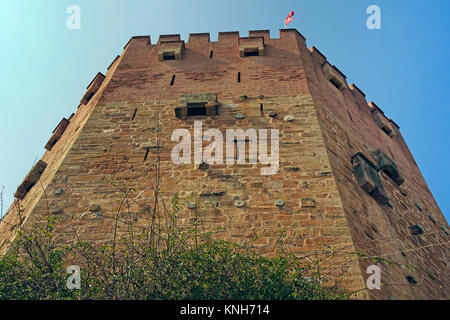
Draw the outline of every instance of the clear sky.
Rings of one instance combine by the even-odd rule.
[[[295,11],[294,21],[288,26],[296,28],[306,37],[309,46],[314,45],[353,82],[365,92],[369,101],[373,100],[401,127],[401,131],[438,203],[449,221],[450,214],[450,199],[448,189],[450,179],[449,160],[449,115],[450,54],[449,23],[450,1],[446,0],[297,0],[293,1],[243,0],[216,1],[212,0],[69,0],[0,0],[0,187],[5,186],[4,213],[12,201],[14,192],[35,161],[41,157],[51,133],[62,117],[68,117],[77,107],[86,87],[98,71],[104,72],[132,35],[150,35],[153,42],[157,41],[159,34],[180,33],[185,41],[192,32],[211,32],[211,40],[216,40],[218,31],[240,31],[243,37],[252,29],[270,29],[273,37],[278,37],[278,29],[283,27],[282,22],[291,9]],[[370,30],[366,27],[367,7],[373,4],[381,8],[381,30]],[[81,30],[69,30],[65,25],[69,16],[66,12],[69,5],[78,5],[81,10]]]

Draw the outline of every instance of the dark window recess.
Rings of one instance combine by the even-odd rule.
[[[213,52],[211,49],[210,54],[210,59],[214,58],[213,57]]]
[[[436,223],[437,222],[436,218],[431,214],[428,214],[429,219],[434,223]]]
[[[193,116],[206,116],[211,117],[219,115],[219,105],[217,102],[217,94],[207,93],[205,94],[182,94],[179,101],[180,105],[175,108],[175,117],[181,119],[185,120]]]
[[[354,173],[357,179],[358,184],[378,202],[383,205],[388,202],[388,198],[385,191],[378,174],[378,168],[369,160],[361,153],[357,153],[357,154],[353,156],[351,160],[353,167]]]
[[[413,285],[417,284],[417,282],[413,276],[408,275],[407,277],[406,275],[406,280],[407,280],[409,284]]]
[[[263,112],[264,110],[263,104],[261,102],[260,107],[260,111]]]
[[[134,111],[133,115],[132,116],[131,121],[133,121],[135,119],[137,112],[138,109],[136,108]]]
[[[371,235],[371,234],[366,231],[364,231],[365,234],[369,239],[374,240],[376,239]]]
[[[60,139],[70,123],[70,121],[65,118],[64,117],[52,133],[52,135],[51,137],[45,146],[45,149],[49,151],[51,150],[56,143]]]
[[[335,78],[331,78],[329,81],[338,89],[341,90],[342,88],[342,87],[341,83],[336,80]]]
[[[385,173],[399,186],[404,183],[404,179],[401,174],[398,168],[392,159],[378,149],[374,154],[375,154],[377,161],[377,162],[379,169]]]
[[[390,136],[392,134],[392,130],[387,127],[383,127],[381,128],[383,132],[384,132],[388,135]]]
[[[175,75],[173,75],[171,79],[170,86],[173,86],[174,84],[175,79]]]
[[[241,72],[238,72],[238,76],[237,81],[239,84],[241,81]]]
[[[92,98],[95,94],[95,92],[91,92],[91,94],[90,92],[86,98],[86,103],[84,104],[87,104]]]
[[[415,206],[420,210],[418,211],[423,211],[424,209],[423,204],[420,202],[415,202]]]
[[[188,103],[183,107],[179,107],[175,108],[175,116],[180,119],[186,119],[193,116],[215,116],[219,114],[219,105],[215,102],[211,101],[207,103],[205,102],[196,102]]]
[[[175,53],[173,52],[167,52],[163,53],[163,60],[176,60]]]
[[[255,56],[259,56],[259,52],[258,48],[247,48],[249,49],[245,49],[244,54],[245,57]]]
[[[45,170],[47,166],[47,164],[41,160],[39,160],[25,178],[21,184],[16,191],[14,196],[20,200],[24,199],[25,196],[38,181]]]
[[[88,86],[86,91],[81,100],[81,105],[87,105],[89,102],[100,88],[105,78],[104,74],[98,73]]]
[[[373,118],[378,127],[384,132],[391,137],[395,136],[396,133],[382,112],[381,112],[377,109],[371,110]]]
[[[444,225],[443,226],[442,224],[441,229],[446,235],[449,235],[450,234],[450,230]]]
[[[187,106],[187,116],[207,116],[207,112],[206,105],[205,103],[188,103]]]
[[[412,225],[414,226],[410,226],[409,228],[412,235],[420,235],[424,233],[423,228],[419,225]]]

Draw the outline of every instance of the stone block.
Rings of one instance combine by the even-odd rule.
[[[47,166],[47,165],[44,161],[40,160],[39,160],[28,174],[24,179],[18,188],[15,193],[15,197],[21,200],[24,199],[25,196],[38,181],[45,170]]]
[[[375,153],[376,158],[377,160],[378,168],[385,173],[399,186],[404,183],[404,179],[400,172],[398,168],[392,159],[378,149]]]

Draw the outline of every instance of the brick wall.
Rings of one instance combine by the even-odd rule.
[[[154,202],[154,185],[159,182],[163,194],[158,203],[160,207],[169,202],[174,191],[198,205],[191,210],[184,202],[180,216],[184,224],[192,223],[195,215],[200,215],[205,230],[223,229],[215,236],[242,243],[254,238],[261,253],[270,255],[280,231],[287,228],[286,247],[300,256],[322,249],[324,245],[342,248],[349,252],[373,250],[369,253],[384,254],[400,248],[398,243],[374,241],[378,246],[375,250],[367,246],[367,233],[371,238],[400,237],[403,250],[419,247],[419,242],[446,241],[442,232],[418,238],[409,237],[408,224],[421,224],[431,231],[446,223],[397,128],[395,138],[388,137],[373,121],[371,111],[360,91],[354,86],[339,91],[324,76],[321,67],[326,58],[316,50],[308,50],[303,37],[295,30],[280,30],[279,39],[271,39],[268,31],[251,31],[248,35],[259,39],[241,39],[236,32],[219,33],[218,42],[211,42],[208,34],[191,34],[185,44],[178,35],[161,36],[157,43],[152,45],[149,36],[133,37],[127,44],[122,55],[113,62],[97,92],[86,105],[80,105],[60,140],[42,158],[49,165],[41,178],[41,187],[35,186],[19,204],[25,209],[21,215],[27,227],[42,220],[46,214],[58,214],[61,219],[57,228],[69,241],[78,237],[99,242],[111,239],[115,220],[115,210],[124,188],[134,186],[133,199],[122,211],[119,221],[119,233],[126,232],[129,223],[141,231],[148,226],[151,217],[149,208]],[[175,109],[180,106],[181,94],[216,93],[220,114],[203,118],[203,130],[214,128],[225,134],[225,129],[280,129],[280,171],[272,176],[260,175],[261,164],[199,166],[194,164],[174,166],[170,153],[176,143],[169,139],[175,129],[186,128],[193,134],[193,118],[181,119],[175,117]],[[349,158],[357,152],[369,153],[374,148],[380,148],[395,160],[405,179],[406,197],[383,176],[383,180],[393,208],[381,207],[355,183]],[[438,280],[424,279],[418,274],[414,277],[421,282],[416,286],[392,286],[370,295],[374,298],[442,297],[449,280],[438,276],[448,258],[443,246],[405,254],[405,260],[424,264],[432,254],[433,264],[426,267]],[[330,276],[331,282],[338,281],[350,290],[363,290],[367,261],[337,257],[328,268],[343,264]],[[12,239],[21,219],[13,207],[0,224],[0,243]],[[405,284],[404,272],[398,268],[382,269],[387,282]],[[242,46],[260,46],[263,38],[264,44],[263,56],[242,57]],[[425,220],[425,211],[433,212],[438,221],[432,225]],[[165,50],[176,52],[174,60],[161,60]],[[417,212],[415,201],[423,202],[424,212]],[[369,298],[364,290],[359,292],[359,298]],[[275,204],[281,199],[285,204],[280,207]],[[237,201],[243,201],[244,206],[237,206]]]

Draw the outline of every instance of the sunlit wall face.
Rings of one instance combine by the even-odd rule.
[[[44,146],[58,121],[74,112],[86,87],[98,71],[104,72],[116,55],[120,54],[126,42],[132,35],[150,35],[155,42],[159,34],[180,33],[185,40],[190,32],[210,32],[214,42],[219,31],[241,31],[241,36],[251,29],[269,29],[276,35],[288,13],[295,10],[294,20],[288,26],[299,29],[308,39],[308,45],[316,45],[336,65],[346,72],[349,82],[354,82],[392,118],[400,125],[403,135],[438,203],[448,220],[450,209],[450,201],[447,196],[449,173],[440,163],[449,157],[447,124],[450,110],[446,105],[449,79],[449,44],[447,14],[450,8],[450,2],[443,0],[434,0],[432,4],[419,0],[379,1],[284,1],[281,5],[272,1],[231,1],[223,2],[201,1],[86,1],[16,1],[4,0],[1,5],[0,18],[1,61],[0,82],[2,101],[0,108],[0,187],[4,185],[3,214],[13,199],[13,194],[25,175],[44,152]],[[371,4],[380,8],[381,29],[368,27],[368,20],[373,12],[367,13]],[[79,25],[69,19],[78,12],[72,6],[79,8]]]

